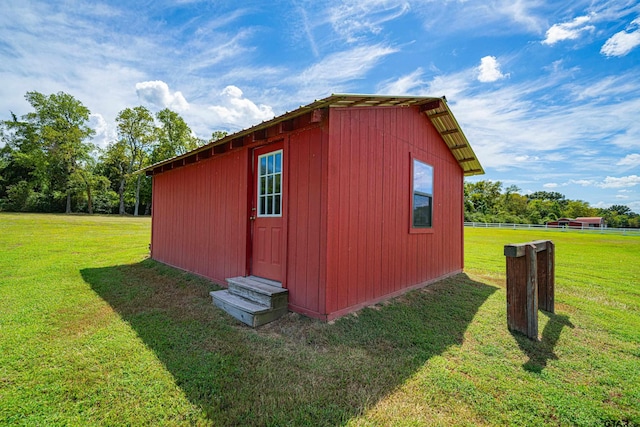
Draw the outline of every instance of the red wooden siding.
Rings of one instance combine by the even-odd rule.
[[[368,108],[335,109],[330,110],[327,191],[327,308],[326,312],[331,318],[362,305],[402,291],[410,287],[460,271],[463,267],[462,171],[430,121],[415,108]],[[425,233],[410,233],[411,185],[411,155],[434,167],[433,229]]]
[[[320,318],[325,312],[324,293],[324,272],[326,264],[326,172],[327,136],[325,128],[317,127],[303,132],[291,134],[285,153],[288,164],[288,243],[287,278],[286,283],[289,290],[289,304],[293,310]]]
[[[225,278],[246,274],[247,190],[248,162],[247,149],[232,152],[160,174],[153,176],[153,216],[152,255],[154,259],[210,278],[220,283],[224,283]]]
[[[318,110],[308,114],[309,119],[285,132],[283,125],[272,129],[271,141],[283,141],[284,187],[283,201],[285,249],[283,285],[289,289],[289,308],[311,316],[329,319],[463,269],[463,172],[437,131],[418,107],[373,107]],[[153,175],[153,194],[152,257],[157,260],[210,278],[222,284],[226,278],[246,275],[249,267],[248,217],[252,185],[248,183],[252,148],[246,147]],[[434,166],[433,229],[417,232],[410,229],[412,157]]]

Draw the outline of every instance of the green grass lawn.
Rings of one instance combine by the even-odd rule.
[[[448,425],[640,425],[640,237],[560,232],[465,229],[466,273],[327,324],[293,314],[256,330],[244,326],[213,306],[208,293],[218,287],[202,279],[147,260],[151,221],[147,218],[18,214],[0,213],[0,425],[352,425]],[[540,312],[540,342],[533,342],[506,329],[505,263],[503,245],[538,239],[552,239],[556,244],[556,314]]]

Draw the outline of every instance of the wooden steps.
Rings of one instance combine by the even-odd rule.
[[[215,291],[210,293],[213,299],[213,303],[237,319],[250,326],[256,327],[275,320],[288,312],[288,290],[281,287],[279,282],[251,276],[249,277],[235,277],[226,279],[228,286],[226,290]]]

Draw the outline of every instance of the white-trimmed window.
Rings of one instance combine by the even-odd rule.
[[[411,226],[414,228],[431,228],[433,212],[432,208],[433,202],[433,167],[414,158],[412,161],[412,197]]]
[[[258,216],[263,217],[278,217],[282,215],[282,149],[259,156],[258,161]]]

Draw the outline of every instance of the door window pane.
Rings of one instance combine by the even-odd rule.
[[[281,173],[282,159],[282,153],[278,152],[280,153],[276,153],[275,158],[274,174],[275,173]]]
[[[266,154],[259,157],[258,161],[259,167],[257,181],[258,179],[258,216],[281,216],[282,206],[282,151],[280,150],[275,152]]]
[[[267,209],[266,214],[268,215],[272,215],[273,213],[273,196],[267,196],[266,199],[266,205]]]
[[[266,213],[266,198],[265,196],[261,196],[259,199],[259,211],[261,215]]]
[[[266,168],[267,162],[267,161],[266,157],[262,157],[260,160],[260,166],[259,175],[261,176],[265,176],[267,172],[267,166]]]

